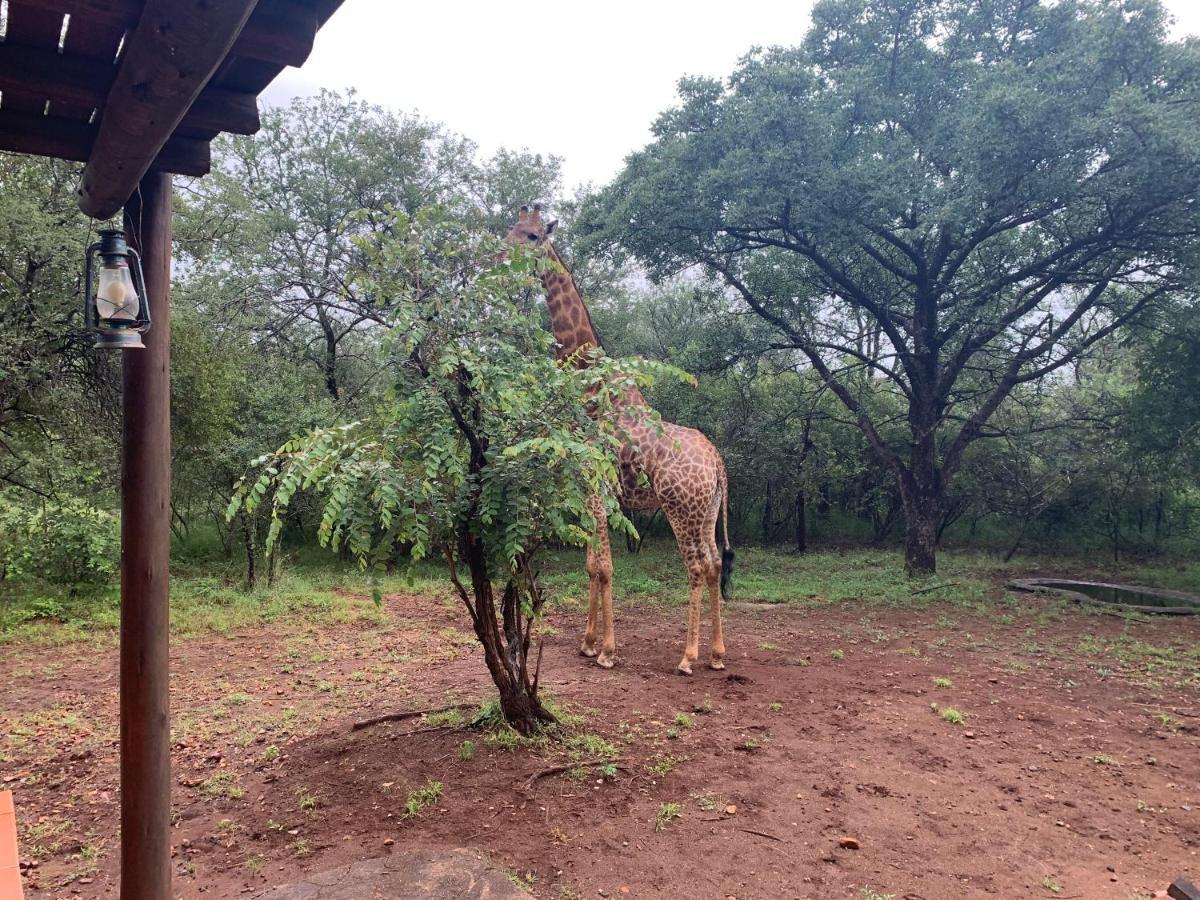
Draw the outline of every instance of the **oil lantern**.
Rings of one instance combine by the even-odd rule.
[[[149,330],[151,322],[140,259],[136,251],[128,246],[124,232],[119,229],[100,230],[100,240],[92,244],[87,250],[85,294],[85,323],[88,330],[96,335],[95,347],[105,349],[145,348],[140,336]]]

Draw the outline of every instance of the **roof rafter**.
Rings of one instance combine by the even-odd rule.
[[[58,53],[52,50],[16,46],[3,43],[0,47],[0,91],[19,90],[45,98],[53,103],[65,103],[90,108],[103,107],[117,70],[114,65],[100,60]],[[260,127],[256,94],[209,87],[204,89],[182,121],[182,127],[216,132],[225,131],[240,134],[254,134]]]
[[[95,218],[109,218],[121,208],[239,37],[258,0],[147,0],[136,28],[127,36],[125,49],[109,94],[78,192],[80,210]]]

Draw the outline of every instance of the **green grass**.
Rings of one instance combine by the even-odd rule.
[[[658,809],[655,816],[655,831],[660,832],[666,829],[674,819],[678,818],[681,814],[681,807],[679,803],[671,802],[663,802]]]
[[[617,747],[609,741],[597,735],[586,733],[569,736],[565,742],[568,750],[572,752],[573,757],[603,758],[608,759],[615,758],[618,754]]]
[[[647,771],[651,774],[659,778],[664,777],[688,759],[688,757],[669,754],[662,754],[655,757],[653,761],[647,765]]]
[[[203,782],[200,787],[203,793],[208,797],[215,799],[219,798],[240,799],[245,795],[245,790],[238,783],[238,775],[231,771],[223,771],[215,774]]]
[[[236,567],[203,571],[172,572],[170,621],[172,634],[181,637],[211,633],[227,634],[239,628],[285,619],[291,623],[383,623],[384,614],[371,600],[363,576],[349,577],[335,569],[286,572],[269,588],[264,583],[255,591],[244,591]],[[116,642],[119,623],[119,590],[117,586],[67,586],[25,581],[0,581],[0,643],[18,641],[53,646],[78,641]],[[338,589],[345,587],[363,592],[359,595]]]
[[[940,715],[943,720],[954,725],[961,725],[965,720],[966,716],[958,710],[951,707],[948,707],[940,711]]]
[[[410,819],[419,816],[426,807],[436,804],[444,789],[443,783],[430,780],[420,787],[410,792],[406,798],[404,818]]]
[[[1007,599],[1001,585],[1004,579],[1039,567],[1069,576],[1091,576],[1184,590],[1200,591],[1200,560],[1159,559],[1113,566],[1106,558],[1018,557],[1006,565],[993,554],[967,550],[941,551],[937,576],[911,580],[904,575],[901,551],[891,548],[851,548],[798,555],[782,550],[741,545],[732,589],[738,601],[787,604],[810,607],[850,602],[913,608],[954,607],[1001,615],[1011,624],[1025,610],[1052,620],[1074,607]],[[289,548],[281,574],[272,585],[245,592],[241,562],[226,561],[204,547],[191,552],[177,548],[172,574],[171,623],[175,636],[222,633],[281,619],[300,623],[385,622],[386,611],[373,603],[366,577],[358,568],[317,547]],[[0,642],[22,640],[51,645],[82,640],[115,642],[118,619],[117,585],[65,586],[26,580],[0,580]],[[614,595],[617,601],[673,606],[686,604],[686,582],[673,541],[654,537],[635,555],[615,548]],[[546,555],[543,582],[553,603],[574,608],[586,606],[587,584],[582,551],[561,551]],[[383,595],[412,592],[447,595],[445,573],[436,562],[425,561],[400,574],[377,578],[375,586]],[[474,640],[465,628],[448,630],[447,642],[469,644]],[[1090,653],[1103,652],[1097,640],[1080,649]]]

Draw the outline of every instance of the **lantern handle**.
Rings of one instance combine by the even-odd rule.
[[[135,288],[142,299],[145,322],[145,327],[141,329],[141,333],[146,333],[152,328],[152,317],[150,299],[145,287],[140,254],[132,246],[128,246],[128,252],[134,263],[130,268],[135,284]]]
[[[85,304],[84,308],[85,316],[85,329],[90,332],[95,330],[97,326],[95,300],[93,291],[94,265],[95,256],[101,247],[101,242],[97,241],[91,244],[87,249],[85,259]]]

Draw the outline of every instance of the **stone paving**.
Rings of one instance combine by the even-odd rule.
[[[253,900],[398,900],[402,898],[433,898],[437,900],[518,900],[527,900],[528,894],[508,879],[503,872],[488,863],[478,851],[455,848],[447,850],[417,850],[399,851],[385,857],[357,862],[308,876],[303,881],[275,888],[257,895]]]

